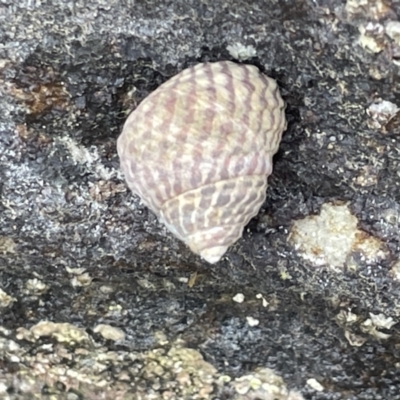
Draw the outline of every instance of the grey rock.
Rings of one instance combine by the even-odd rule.
[[[315,399],[400,399],[398,331],[399,318],[400,190],[400,115],[381,117],[371,105],[389,102],[400,108],[400,46],[392,30],[400,14],[400,1],[323,0],[319,1],[129,1],[4,1],[0,2],[0,355],[0,392],[2,398],[77,398],[142,399],[270,398],[273,384],[263,377],[272,375],[279,384],[279,397]],[[255,65],[277,81],[287,106],[288,127],[276,156],[265,203],[258,216],[250,222],[242,239],[212,268],[169,234],[146,207],[127,190],[120,172],[115,143],[128,113],[149,93],[180,70],[200,62],[232,59],[234,55]],[[331,265],[325,255],[338,236],[328,221],[314,218],[323,214],[322,204],[334,211],[345,204],[351,215],[348,220],[350,243],[342,265]],[[292,230],[299,219],[320,227],[328,239],[317,243]],[[101,323],[119,331],[121,340],[109,340],[94,330]],[[240,305],[231,299],[239,292],[245,296]]]

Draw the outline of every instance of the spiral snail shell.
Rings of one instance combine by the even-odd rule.
[[[253,65],[241,65],[226,61],[212,63],[203,63],[186,69],[163,84],[146,98],[141,103],[129,116],[117,141],[117,148],[123,172],[128,185],[158,217],[174,235],[188,245],[193,252],[198,254],[211,264],[219,261],[229,247],[241,237],[243,229],[250,219],[257,214],[266,197],[267,179],[272,171],[272,157],[277,152],[282,133],[286,129],[285,106],[275,81],[264,75]]]

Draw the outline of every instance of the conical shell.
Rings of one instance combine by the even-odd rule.
[[[122,169],[129,187],[164,223],[173,234],[188,245],[195,252],[211,263],[217,262],[231,245],[241,237],[244,226],[257,214],[266,197],[267,177],[272,173],[272,156],[277,152],[282,133],[286,127],[284,104],[275,81],[259,72],[255,66],[223,62],[199,64],[183,71],[169,80],[148,96],[129,116],[117,143]]]

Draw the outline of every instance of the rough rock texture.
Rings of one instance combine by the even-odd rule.
[[[0,5],[0,307],[0,395],[6,399],[58,398],[151,399],[285,399],[400,399],[399,351],[400,287],[400,6],[399,0],[175,1],[61,1],[1,0]],[[287,109],[288,127],[275,160],[265,203],[242,237],[213,268],[203,262],[162,227],[151,212],[132,196],[121,179],[115,143],[127,114],[151,91],[184,68],[202,61],[225,59],[253,64],[278,81]]]

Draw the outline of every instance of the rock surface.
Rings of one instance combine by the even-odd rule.
[[[240,1],[111,1],[99,0],[46,2],[1,0],[0,5],[0,359],[0,395],[6,399],[42,398],[91,399],[272,399],[400,399],[399,302],[400,256],[400,2],[396,0]],[[127,189],[121,177],[115,143],[128,113],[152,90],[183,69],[202,61],[231,60],[253,64],[278,81],[287,109],[288,127],[275,160],[264,207],[248,226],[242,239],[212,268],[171,235]]]

